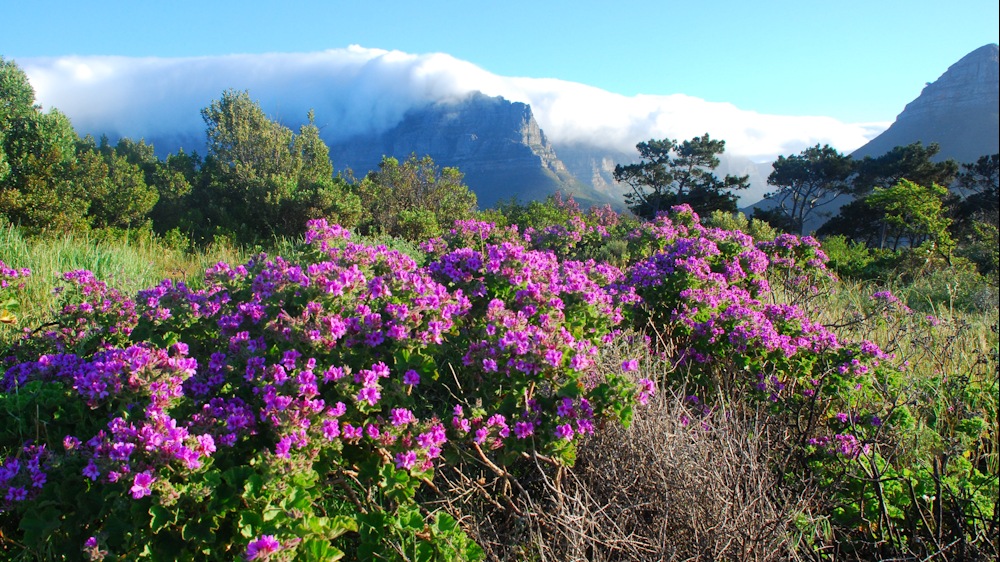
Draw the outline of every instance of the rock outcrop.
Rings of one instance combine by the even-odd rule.
[[[515,197],[522,201],[541,199],[558,191],[574,195],[581,203],[602,203],[612,200],[574,177],[559,158],[536,121],[528,105],[482,94],[477,92],[461,100],[440,102],[407,113],[399,124],[375,136],[360,136],[330,144],[331,156],[338,167],[350,167],[358,176],[377,167],[383,156],[391,156],[403,161],[411,154],[431,156],[438,165],[456,167],[465,174],[465,183],[477,194],[480,208],[486,208],[499,201]]]
[[[897,146],[907,145],[917,141],[927,144],[935,142],[942,148],[936,159],[952,158],[960,162],[973,162],[983,155],[997,153],[1000,148],[1000,49],[997,44],[989,44],[973,51],[948,68],[942,76],[925,87],[917,98],[908,104],[888,129],[852,154],[856,158],[867,156],[877,157]]]

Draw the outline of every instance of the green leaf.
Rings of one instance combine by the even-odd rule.
[[[59,511],[55,508],[50,506],[39,510],[29,510],[21,521],[20,527],[24,532],[25,542],[28,544],[43,544],[46,537],[61,526]]]
[[[247,499],[260,499],[264,485],[263,478],[258,474],[254,474],[247,479],[244,488],[243,497]]]
[[[156,533],[169,525],[177,522],[177,513],[171,511],[160,505],[154,505],[150,508],[151,522],[150,527],[153,533]]]
[[[419,562],[432,562],[438,559],[436,555],[436,550],[433,544],[428,542],[421,542],[416,545],[415,560]]]
[[[399,528],[405,531],[411,531],[415,533],[421,531],[426,527],[423,518],[417,509],[413,509],[400,515],[397,520]]]
[[[245,538],[252,538],[259,534],[258,531],[264,527],[264,520],[259,513],[251,511],[244,511],[240,513],[238,522],[239,534]]]
[[[253,469],[247,466],[237,466],[227,470],[222,473],[222,480],[231,487],[237,490],[241,489],[245,489],[245,483],[254,473]]]
[[[215,533],[212,525],[207,524],[202,521],[191,521],[184,525],[181,530],[181,535],[184,540],[195,543],[211,543],[215,542]]]
[[[302,560],[313,560],[319,562],[331,562],[342,559],[345,555],[344,552],[324,541],[314,539],[306,541],[298,548],[297,553]]]
[[[443,512],[438,512],[435,517],[432,528],[436,533],[452,533],[458,531],[459,529],[457,521],[450,514]]]

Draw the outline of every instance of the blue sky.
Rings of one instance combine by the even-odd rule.
[[[499,76],[549,78],[583,83],[623,95],[680,93],[715,102],[730,102],[741,109],[779,115],[822,115],[849,122],[891,121],[920,90],[968,52],[998,40],[998,6],[996,0],[774,1],[621,1],[613,2],[561,1],[337,1],[174,1],[170,2],[3,0],[0,27],[0,54],[9,59],[71,55],[105,55],[179,57],[240,53],[311,52],[357,45],[416,54],[444,52]]]

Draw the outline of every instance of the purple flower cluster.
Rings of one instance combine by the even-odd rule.
[[[826,454],[833,456],[838,456],[850,459],[855,459],[864,454],[868,454],[871,450],[871,445],[862,443],[855,434],[842,434],[838,433],[831,436],[822,436],[809,439],[808,444],[814,447]]]
[[[15,287],[16,287],[22,283],[22,279],[31,275],[31,270],[27,268],[14,268],[10,267],[0,259],[0,291],[12,286],[13,282]]]
[[[3,459],[0,463],[0,511],[11,510],[18,504],[34,498],[48,480],[47,463],[50,456],[48,450],[44,444],[33,444],[28,442],[17,455]]]
[[[246,560],[269,560],[271,555],[281,550],[281,544],[274,535],[263,535],[251,541],[247,546],[245,557]]]
[[[831,278],[825,268],[826,258],[815,239],[783,235],[772,241],[755,244],[746,234],[703,227],[691,210],[679,207],[632,233],[632,240],[644,240],[653,253],[629,267],[626,281],[642,299],[641,312],[678,346],[673,361],[687,365],[688,378],[684,382],[699,389],[699,393],[709,398],[725,389],[746,388],[777,407],[794,421],[794,412],[810,403],[822,409],[844,400],[847,393],[871,384],[871,373],[886,355],[871,342],[849,343],[841,341],[831,330],[816,321],[800,306],[778,303],[768,280],[776,280],[806,295],[815,294],[819,280]],[[848,457],[861,449],[852,445],[854,427],[832,435],[821,435],[825,430],[820,426],[813,435],[822,451],[839,451]],[[879,293],[872,298],[885,306],[898,302],[890,293]]]
[[[624,276],[617,268],[595,262],[560,261],[552,252],[529,250],[509,242],[498,245],[484,244],[479,251],[466,248],[443,254],[426,267],[441,282],[474,298],[474,307],[467,317],[463,332],[467,346],[462,357],[463,372],[485,394],[502,393],[504,387],[524,385],[524,396],[517,401],[517,409],[469,418],[456,414],[452,426],[462,434],[471,433],[477,442],[497,446],[508,437],[513,425],[515,442],[535,434],[542,425],[562,440],[589,433],[589,419],[577,428],[557,414],[558,402],[552,395],[538,395],[538,389],[580,384],[593,387],[600,378],[596,368],[597,345],[623,318],[623,306],[634,301],[634,291],[620,284]]]
[[[137,316],[135,303],[94,276],[92,272],[84,270],[76,270],[61,275],[64,286],[56,288],[66,302],[56,315],[55,328],[42,333],[41,338],[50,349],[61,351],[71,350],[85,344],[98,348],[106,347],[125,342],[136,322]]]

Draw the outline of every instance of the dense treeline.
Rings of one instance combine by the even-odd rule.
[[[78,138],[66,116],[54,109],[44,113],[35,103],[34,92],[25,75],[12,61],[0,61],[0,217],[30,232],[144,229],[175,240],[202,243],[222,238],[245,244],[303,233],[306,220],[323,217],[367,233],[405,236],[413,240],[439,234],[442,226],[472,216],[477,202],[456,168],[440,168],[430,159],[413,156],[402,162],[389,157],[359,181],[335,174],[328,150],[311,115],[297,133],[271,119],[246,92],[226,91],[201,112],[206,124],[207,148],[205,156],[181,150],[161,160],[154,155],[154,147],[141,140]]]
[[[111,231],[134,230],[152,232],[185,246],[223,239],[246,245],[301,234],[307,219],[324,218],[368,234],[398,236],[414,241],[437,235],[455,221],[474,217],[477,201],[456,168],[440,168],[429,157],[385,158],[379,168],[355,179],[352,172],[335,174],[329,151],[310,112],[307,123],[296,132],[269,118],[247,92],[228,91],[201,111],[206,125],[206,155],[182,150],[161,160],[144,140],[79,138],[65,115],[54,109],[44,112],[35,103],[34,92],[25,75],[12,61],[0,61],[0,218],[29,232]],[[973,164],[934,160],[940,147],[916,143],[875,158],[853,159],[828,146],[809,147],[796,155],[779,157],[767,181],[775,189],[753,215],[782,231],[803,234],[818,227],[821,237],[836,237],[834,244],[852,244],[864,263],[878,259],[878,250],[922,247],[951,264],[957,257],[970,260],[980,274],[997,276],[998,155],[985,155]],[[647,220],[677,204],[687,204],[700,214],[737,211],[737,191],[748,187],[748,176],[715,176],[726,142],[704,135],[689,140],[655,139],[637,144],[640,162],[615,167],[615,178],[632,189],[626,200],[634,214]]]

